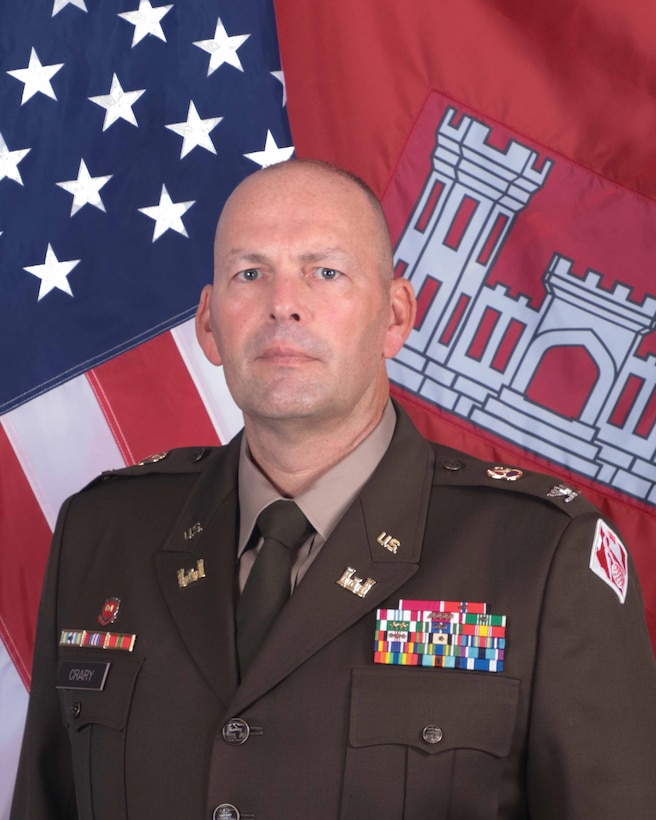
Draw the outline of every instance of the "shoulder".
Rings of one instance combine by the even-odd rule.
[[[99,527],[113,525],[119,520],[141,521],[164,520],[169,521],[190,498],[198,498],[207,502],[228,495],[235,488],[239,453],[239,436],[224,446],[178,448],[154,454],[133,465],[103,472],[66,500],[59,514],[60,522],[90,528],[95,531]]]
[[[527,469],[522,464],[487,462],[445,445],[433,442],[420,433],[402,406],[394,402],[397,418],[397,426],[393,443],[397,443],[390,466],[397,476],[404,467],[415,469],[420,462],[422,453],[428,453],[433,466],[432,487],[449,487],[472,491],[479,495],[488,491],[490,495],[500,498],[502,494],[516,503],[545,505],[571,519],[577,518],[586,513],[599,517],[601,512],[588,500],[576,486],[563,478]]]
[[[600,514],[598,510],[572,483],[555,476],[525,469],[515,464],[482,461],[478,459],[436,444],[431,444],[435,456],[434,485],[459,487],[482,488],[492,492],[510,494],[519,501],[537,501],[551,506],[570,518],[575,518],[586,513]]]
[[[180,475],[201,473],[221,449],[217,447],[195,447],[193,448],[176,448],[151,455],[136,463],[122,468],[105,470],[85,486],[82,492],[98,485],[131,478],[139,478],[157,475]]]
[[[216,447],[192,447],[187,448],[177,448],[153,454],[134,464],[118,469],[103,471],[89,486],[99,481],[160,474],[198,473],[204,469],[207,459],[221,449]]]
[[[140,485],[150,484],[159,477],[166,480],[177,479],[183,483],[193,482],[210,471],[230,472],[231,464],[235,471],[239,456],[240,435],[225,446],[203,446],[176,448],[151,455],[132,465],[117,469],[112,469],[104,471],[87,484],[78,494],[84,494],[91,490],[126,485],[132,486],[135,481]]]

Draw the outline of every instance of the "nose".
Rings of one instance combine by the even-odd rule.
[[[280,322],[301,322],[305,314],[302,277],[297,273],[278,273],[272,277],[270,289],[270,317],[274,320]]]

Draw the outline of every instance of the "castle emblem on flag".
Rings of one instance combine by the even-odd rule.
[[[536,233],[522,232],[528,218],[541,226],[540,204],[547,195],[551,204],[559,196],[550,185],[551,176],[568,174],[574,191],[583,190],[585,170],[571,166],[564,157],[547,157],[542,149],[501,126],[460,109],[435,92],[427,101],[407,145],[408,157],[432,138],[433,148],[424,169],[416,162],[400,163],[383,203],[397,238],[394,257],[395,269],[413,284],[418,300],[417,321],[402,351],[388,364],[391,381],[424,400],[491,433],[597,481],[640,498],[656,500],[656,471],[652,462],[656,444],[656,355],[639,355],[639,344],[656,329],[656,295],[647,293],[639,302],[629,285],[612,279],[623,271],[586,269],[586,258],[570,259],[563,252],[557,226],[547,233],[532,275],[529,268],[521,273],[522,288],[535,281],[536,294],[531,297],[510,291],[518,282],[501,279],[527,258],[525,243],[535,244]],[[411,190],[420,190],[413,207],[404,199]],[[576,390],[568,390],[566,379],[577,371]],[[507,262],[507,248],[512,248],[513,259]],[[566,355],[571,363],[565,369],[561,364]]]

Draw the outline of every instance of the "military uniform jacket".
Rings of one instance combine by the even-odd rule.
[[[547,497],[556,480],[526,472],[516,481],[490,478],[487,464],[425,442],[400,409],[397,430],[382,463],[338,525],[274,625],[245,679],[238,683],[235,637],[238,440],[217,449],[174,451],[161,461],[106,474],[63,505],[54,537],[40,611],[28,720],[11,818],[18,820],[79,817],[85,820],[199,820],[245,818],[260,820],[520,820],[648,820],[656,807],[656,672],[645,628],[639,588],[631,568],[625,603],[588,568],[598,513],[583,497]],[[507,618],[505,661],[502,673],[373,663],[377,607],[396,607],[400,598],[483,602]],[[59,644],[61,635],[82,630],[135,635],[133,650]],[[103,689],[73,688],[66,676],[84,677],[84,669],[107,671]],[[355,578],[376,580],[364,598],[335,583],[351,567]],[[382,531],[400,542],[395,553],[378,542]],[[103,627],[97,616],[113,612],[116,620]]]

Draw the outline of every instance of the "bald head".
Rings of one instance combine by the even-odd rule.
[[[376,266],[383,280],[391,280],[394,274],[392,245],[382,206],[372,189],[361,179],[353,174],[323,161],[314,159],[293,159],[285,162],[274,164],[254,173],[241,182],[226,201],[218,223],[215,239],[215,263],[225,251],[223,227],[226,221],[231,219],[236,210],[253,208],[253,201],[263,197],[271,197],[275,208],[275,199],[284,197],[294,190],[298,191],[299,208],[303,207],[301,200],[304,196],[319,205],[326,190],[343,200],[352,211],[354,217],[353,230],[365,232],[375,259]]]

